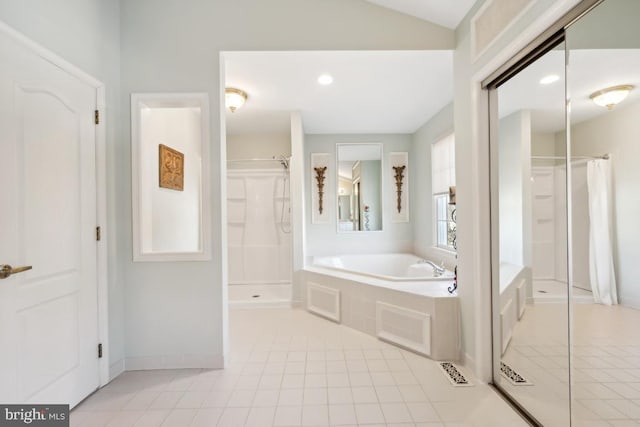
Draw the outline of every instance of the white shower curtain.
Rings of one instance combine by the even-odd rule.
[[[612,217],[611,174],[609,160],[599,159],[589,161],[587,165],[587,172],[589,203],[589,218],[590,222],[589,237],[589,264],[591,285],[595,302],[602,304],[610,305],[618,303],[612,249],[612,229],[611,225]]]

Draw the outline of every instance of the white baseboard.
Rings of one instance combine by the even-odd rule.
[[[117,377],[125,371],[125,361],[124,359],[120,359],[114,363],[110,365],[109,370],[109,381],[111,381]]]
[[[127,371],[140,370],[168,369],[224,369],[225,365],[225,357],[222,355],[170,355],[168,356],[132,357],[125,359],[125,368]]]
[[[229,309],[239,309],[243,310],[250,309],[272,309],[291,308],[291,301],[277,301],[265,302],[243,301],[237,301],[233,302],[229,301]]]
[[[640,310],[640,298],[636,297],[620,297],[619,300],[619,304],[631,308]]]

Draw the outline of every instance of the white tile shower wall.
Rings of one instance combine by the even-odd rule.
[[[337,233],[336,189],[330,186],[335,186],[336,143],[383,143],[383,182],[387,182],[388,172],[388,157],[391,152],[404,151],[410,152],[411,144],[411,135],[397,134],[353,135],[306,135],[305,136],[305,188],[312,188],[312,175],[309,169],[311,164],[311,153],[329,153],[328,165],[335,170],[330,172],[325,182],[325,201],[328,219],[327,224],[312,224],[310,214],[305,218],[306,224],[306,256],[312,256],[331,255],[353,253],[411,253],[413,249],[413,228],[411,223],[392,223],[390,213],[395,207],[396,194],[383,187],[383,224],[382,231],[368,232],[353,232]],[[308,211],[311,209],[311,194],[306,194],[305,205]]]
[[[250,284],[291,283],[291,226],[289,214],[289,179],[283,169],[259,170],[235,169],[228,171],[227,183],[228,223],[228,240],[229,284]]]

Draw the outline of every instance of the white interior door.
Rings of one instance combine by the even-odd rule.
[[[33,265],[32,269],[0,280],[0,403],[69,403],[72,407],[99,386],[98,347],[96,252],[95,228],[96,218],[95,129],[93,118],[96,102],[96,89],[59,68],[8,36],[0,33],[0,173],[0,264],[16,267]]]

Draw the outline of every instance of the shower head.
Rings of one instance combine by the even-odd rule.
[[[277,160],[279,160],[281,165],[285,168],[284,169],[288,171],[289,167],[289,158],[283,155],[279,155],[281,156],[278,156]],[[276,159],[275,155],[274,158],[275,159]]]

